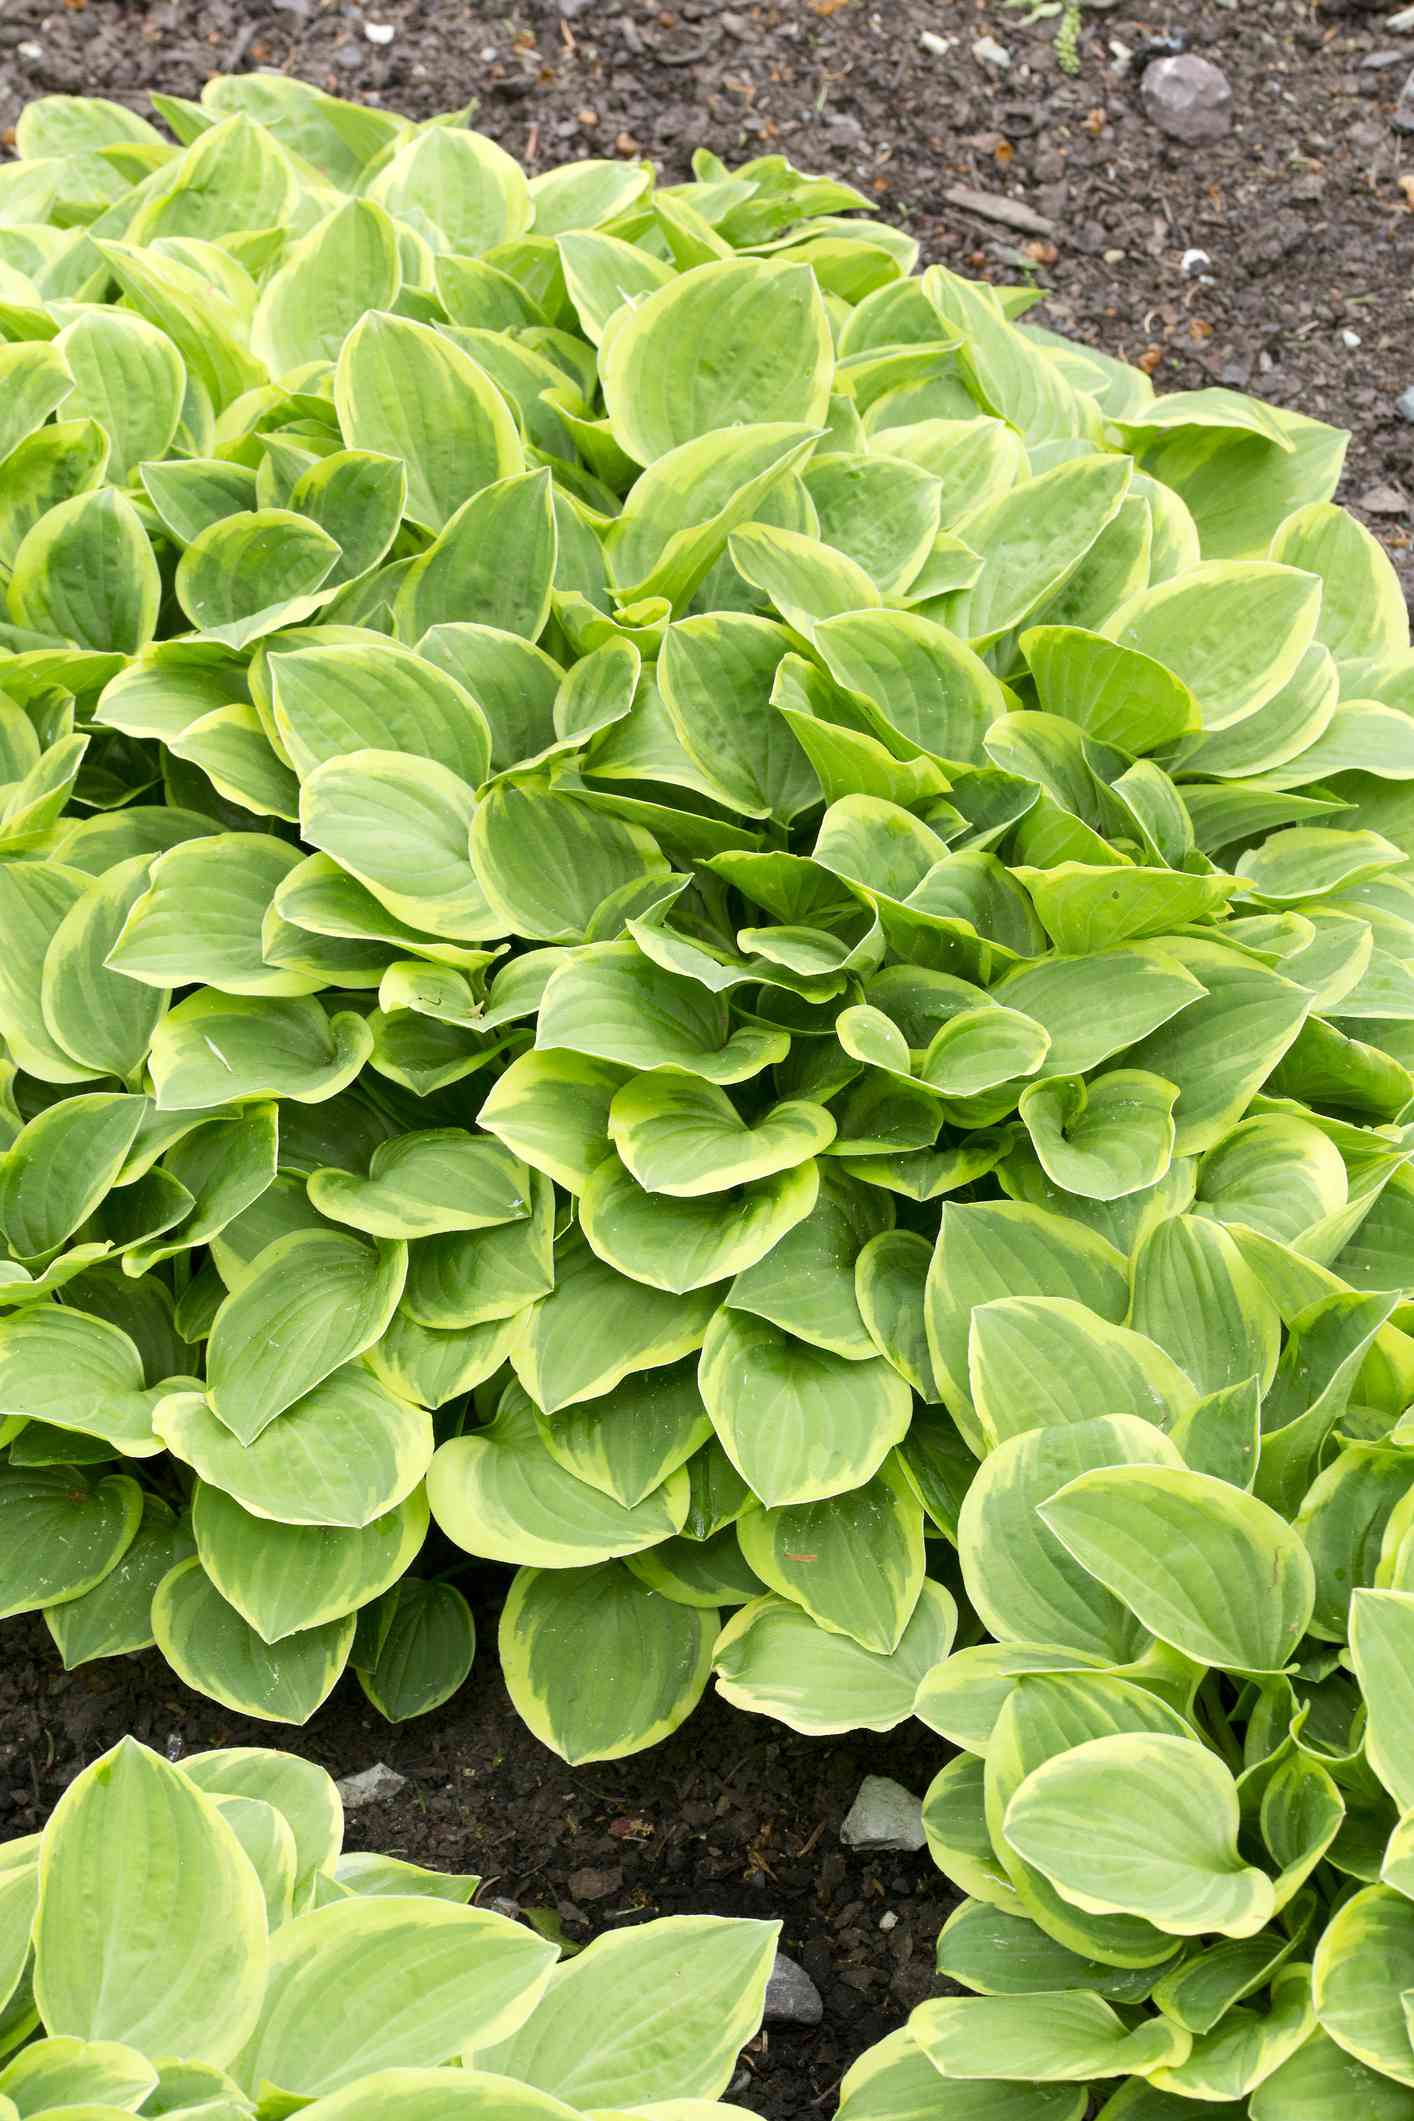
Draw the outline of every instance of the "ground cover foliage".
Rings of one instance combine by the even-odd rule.
[[[740,2047],[758,2028],[778,1924],[716,1917],[670,1917],[604,1936],[558,1966],[559,1946],[499,1912],[466,1905],[481,1882],[379,1854],[343,1852],[343,1809],[336,1785],[324,1769],[294,1755],[241,1746],[196,1754],[177,1766],[127,1738],[76,1777],[41,1832],[0,1847],[0,2115],[7,2121],[102,2121],[130,2113],[205,2121],[277,2121],[306,2110],[318,2121],[575,2121],[586,2112],[608,2121],[624,2106],[653,2121],[709,2121],[733,2071]]]
[[[303,1721],[347,1668],[394,1719],[443,1702],[471,1668],[473,1629],[446,1555],[511,1565],[499,1652],[519,1712],[569,1762],[631,1753],[676,1728],[706,1689],[815,1734],[922,1719],[960,1749],[928,1794],[933,1853],[970,1898],[941,1943],[943,1970],[980,1993],[929,2004],[845,2085],[850,2121],[928,2113],[1079,2121],[1091,2081],[1122,2077],[1110,2121],[1248,2101],[1255,2119],[1414,2111],[1411,1704],[1414,1099],[1414,657],[1398,582],[1369,534],[1332,504],[1344,436],[1223,388],[1156,398],[1146,377],[1035,326],[1030,295],[928,269],[857,193],[770,157],[664,189],[638,163],[581,163],[531,179],[457,115],[422,127],[254,75],[159,104],[173,141],[114,105],[52,98],[30,107],[0,181],[0,743],[0,1030],[8,1054],[0,1183],[0,1612],[42,1611],[67,1665],[157,1643],[183,1681],[250,1715]]]

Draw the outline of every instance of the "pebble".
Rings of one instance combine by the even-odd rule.
[[[1184,251],[1181,261],[1181,269],[1186,278],[1204,273],[1210,269],[1212,262],[1210,254],[1200,248],[1193,247]]]
[[[783,1953],[778,1952],[766,1988],[764,2018],[765,2024],[811,2026],[821,2023],[824,2015],[820,1992],[806,1970]]]
[[[364,25],[364,32],[368,41],[376,45],[385,46],[392,42],[395,34],[395,25],[366,21]]]
[[[398,1795],[407,1785],[407,1778],[393,1770],[384,1763],[377,1763],[363,1771],[338,1780],[335,1784],[346,1811],[370,1804],[389,1800]]]
[[[841,1829],[841,1841],[848,1847],[870,1850],[920,1851],[926,1844],[921,1800],[891,1778],[866,1775]]]
[[[1414,386],[1410,386],[1396,401],[1396,407],[1402,417],[1410,424],[1414,424]]]
[[[1367,54],[1360,63],[1362,70],[1371,71],[1384,71],[1403,63],[1406,57],[1405,53],[1397,49],[1384,49]]]
[[[1349,351],[1355,351],[1362,345],[1361,335],[1348,328],[1342,330],[1340,336],[1343,346]]]
[[[892,1910],[888,1910],[879,1918],[878,1927],[880,1931],[888,1933],[897,1927],[899,1919],[897,1913]]]
[[[1396,516],[1405,513],[1409,505],[1406,496],[1397,488],[1389,484],[1379,484],[1356,496],[1356,506],[1373,515]]]
[[[1187,144],[1198,144],[1225,137],[1232,127],[1232,90],[1225,74],[1214,63],[1195,54],[1187,53],[1157,59],[1145,69],[1141,84],[1142,100],[1152,121],[1169,136]]]
[[[919,35],[920,46],[932,55],[940,57],[945,55],[955,40],[944,37],[932,31],[924,30]]]
[[[1414,31],[1414,5],[1404,8],[1387,20],[1386,27],[1392,31],[1401,32]]]
[[[984,35],[973,41],[972,54],[979,63],[998,71],[1010,70],[1012,62],[1010,51],[989,35]]]
[[[1414,72],[1410,73],[1403,86],[1397,106],[1391,121],[1396,130],[1405,133],[1414,133]]]

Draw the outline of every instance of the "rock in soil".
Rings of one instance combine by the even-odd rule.
[[[1394,128],[1403,133],[1414,133],[1414,71],[1406,79],[1391,121]]]
[[[346,1811],[394,1799],[406,1786],[407,1779],[380,1761],[367,1769],[338,1780],[336,1786]]]
[[[818,1988],[804,1969],[786,1955],[778,1952],[766,1990],[764,2020],[765,2025],[815,2026],[823,2020],[823,2002]]]
[[[846,1846],[862,1850],[916,1852],[926,1846],[921,1800],[888,1777],[866,1776],[841,1829],[841,1840]]]
[[[1233,97],[1229,80],[1219,67],[1196,54],[1188,53],[1156,60],[1145,70],[1140,88],[1144,104],[1152,121],[1169,136],[1190,145],[1221,139],[1231,130]]]

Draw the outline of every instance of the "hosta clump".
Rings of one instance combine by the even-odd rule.
[[[472,1661],[461,1556],[514,1566],[500,1635],[507,1682],[529,1724],[571,1761],[630,1752],[675,1728],[706,1688],[815,1732],[898,1724],[949,1649],[982,1633],[1110,1673],[1186,1715],[1175,1655],[1219,1670],[1203,1700],[1268,1735],[1291,1686],[1290,1726],[1356,1755],[1366,1713],[1342,1657],[1350,1587],[1402,1598],[1414,1183],[1405,1170],[1414,1037],[1414,658],[1398,582],[1374,540],[1332,504],[1343,436],[1221,388],[1156,397],[1147,377],[1024,320],[1034,296],[931,269],[850,190],[769,157],[662,188],[640,164],[589,162],[527,178],[460,117],[421,126],[255,75],[159,105],[177,143],[108,104],[47,98],[26,112],[0,183],[0,567],[4,573],[0,1029],[8,1054],[0,1284],[0,1611],[42,1610],[67,1663],[157,1642],[182,1678],[240,1711],[300,1721],[349,1665],[388,1716],[444,1701]],[[1260,1527],[1286,1561],[1273,1614],[1264,1559],[1232,1599],[1260,1644],[1184,1636],[1094,1557],[1137,1489],[1156,1560]]]
[[[562,2121],[631,2107],[646,2118],[716,2113],[743,2043],[758,2030],[778,1924],[707,1917],[665,1918],[603,1936],[558,1966],[559,1947],[503,1915],[466,1904],[481,1882],[377,1854],[342,1852],[343,1814],[337,1787],[322,1769],[296,1756],[246,1747],[199,1753],[175,1767],[129,1738],[77,1776],[41,1833],[0,1845],[0,2116],[46,2121],[108,2121],[127,2113],[205,2121],[280,2121],[300,2110],[316,2121]]]
[[[968,1994],[929,2002],[853,2068],[842,2087],[841,2121],[895,2121],[954,2110],[985,2121],[1163,2121],[1209,2106],[1264,2121],[1337,2121],[1348,2112],[1393,2121],[1414,2111],[1414,1876],[1413,1597],[1408,1590],[1408,1418],[1386,1439],[1370,1408],[1346,1404],[1327,1462],[1291,1523],[1238,1473],[1239,1438],[1258,1468],[1256,1391],[1229,1391],[1217,1454],[1189,1447],[1218,1409],[1207,1400],[1167,1433],[1131,1414],[1029,1430],[990,1454],[961,1511],[962,1568],[974,1603],[998,1639],[953,1651],[921,1683],[915,1713],[960,1748],[928,1789],[923,1815],[934,1859],[966,1896],[938,1939],[937,1968]],[[1349,1295],[1311,1304],[1298,1328],[1316,1404],[1367,1356],[1371,1299]],[[1023,1546],[977,1543],[988,1514],[998,1534],[1035,1506],[1039,1551],[1026,1574]],[[1276,1455],[1293,1447],[1292,1424],[1270,1430]]]

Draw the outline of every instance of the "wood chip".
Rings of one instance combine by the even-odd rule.
[[[1026,204],[1005,195],[958,185],[948,187],[944,194],[949,203],[963,211],[984,219],[1004,225],[1024,234],[1052,238],[1059,233],[1055,223]]]

